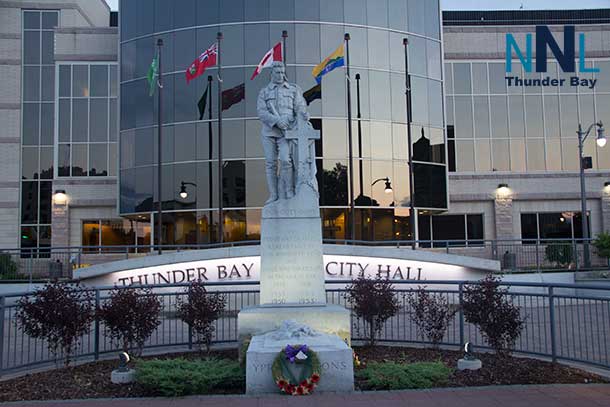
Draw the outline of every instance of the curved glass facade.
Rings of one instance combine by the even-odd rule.
[[[217,241],[218,203],[217,81],[215,67],[187,85],[184,71],[198,55],[215,41],[217,31],[222,33],[223,90],[245,83],[245,99],[223,111],[223,195],[225,241],[256,239],[260,236],[260,213],[267,196],[260,126],[256,114],[256,100],[259,90],[269,82],[268,70],[251,81],[250,76],[263,55],[281,39],[282,30],[287,30],[286,59],[288,80],[296,83],[305,91],[316,85],[310,71],[342,42],[344,33],[350,33],[354,161],[354,195],[356,199],[356,238],[366,240],[409,239],[409,184],[403,38],[408,36],[413,95],[413,145],[416,206],[423,209],[442,209],[447,207],[440,16],[438,1],[419,0],[183,0],[178,3],[170,0],[122,0],[121,5],[121,54],[120,213],[125,216],[149,218],[156,206],[157,98],[148,96],[147,71],[155,52],[156,38],[163,38],[163,161],[162,198],[164,214],[164,244],[191,244]],[[322,96],[308,105],[312,122],[322,132],[316,148],[324,238],[349,238],[348,143],[345,72],[342,68],[325,75],[322,84]],[[208,74],[212,76],[212,119],[199,120],[197,103],[206,87]],[[393,192],[387,195],[383,181],[372,185],[376,179],[391,178]],[[179,194],[184,181],[188,195],[184,200]],[[358,84],[354,78],[357,72],[361,78]]]

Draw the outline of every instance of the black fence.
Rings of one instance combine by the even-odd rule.
[[[594,366],[610,369],[610,286],[603,287],[590,285],[510,283],[509,299],[519,307],[525,320],[525,327],[516,344],[516,353],[549,357],[553,360],[575,361]],[[0,368],[0,375],[28,371],[36,368],[62,363],[61,356],[50,353],[45,342],[25,335],[16,321],[16,302],[21,295],[8,295],[0,298]],[[155,291],[162,299],[161,323],[145,344],[145,349],[167,352],[193,349],[193,339],[189,327],[176,317],[176,306],[178,298],[185,295],[186,285],[154,286]],[[214,343],[237,344],[237,315],[241,309],[259,304],[258,284],[241,283],[232,285],[208,284],[209,290],[226,293],[227,306],[222,317],[215,322]],[[400,304],[400,312],[386,322],[379,337],[380,341],[407,344],[427,344],[426,340],[417,329],[412,318],[412,310],[407,301],[407,295],[420,286],[421,282],[401,281],[394,285]],[[107,337],[103,322],[95,320],[89,333],[81,338],[80,343],[74,353],[74,360],[96,360],[105,354],[117,352],[121,348]],[[450,323],[442,341],[442,345],[459,346],[467,341],[480,349],[488,348],[477,328],[464,320],[464,316],[460,309]],[[463,281],[427,281],[425,289],[445,297],[449,303],[459,308],[465,285],[479,283]],[[335,288],[327,290],[327,302],[349,307],[345,299],[344,281]],[[366,339],[368,330],[365,322],[352,314],[352,340],[358,341]],[[94,290],[97,306],[107,300],[109,288]]]

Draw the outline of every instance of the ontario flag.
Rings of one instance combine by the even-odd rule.
[[[217,61],[217,54],[218,52],[217,43],[214,43],[196,59],[193,62],[186,71],[186,77],[187,83],[196,78],[204,73],[206,68],[216,65]]]
[[[250,80],[252,80],[265,68],[270,66],[275,61],[282,61],[282,44],[283,43],[279,42],[271,49],[266,53],[251,76]]]

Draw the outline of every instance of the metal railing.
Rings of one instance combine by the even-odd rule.
[[[574,361],[610,369],[610,287],[577,284],[510,283],[509,299],[519,307],[525,320],[524,328],[514,350],[518,353],[548,357],[554,360]],[[16,320],[17,307],[16,302],[21,296],[16,294],[0,297],[0,357],[0,375],[30,370],[34,368],[55,363],[60,364],[62,359],[50,354],[44,341],[29,337],[23,333]],[[161,323],[145,344],[146,349],[163,348],[167,352],[192,349],[193,339],[187,325],[176,317],[176,306],[178,298],[184,296],[186,284],[154,286],[155,291],[162,299]],[[220,284],[211,282],[208,286],[210,291],[223,291],[227,299],[227,306],[221,318],[215,322],[214,343],[237,343],[237,314],[243,308],[259,305],[258,283]],[[442,341],[443,345],[458,346],[467,341],[482,349],[488,348],[477,328],[466,321],[459,306],[466,285],[479,283],[468,281],[427,281],[426,290],[442,296],[451,304],[459,309],[450,323]],[[408,294],[422,283],[407,280],[396,282],[394,287],[400,304],[400,312],[385,323],[379,337],[380,341],[410,344],[427,342],[418,331],[411,317],[412,311],[407,300]],[[106,334],[103,322],[97,321],[91,325],[91,331],[80,339],[80,344],[74,354],[74,360],[97,360],[102,355],[118,351],[119,345],[112,342]],[[327,302],[350,307],[346,302],[344,286],[348,281],[331,283],[342,285],[327,291]],[[357,341],[366,339],[368,330],[365,322],[352,314],[352,339]],[[107,301],[109,288],[95,289],[96,307]]]
[[[534,272],[583,270],[584,239],[547,239],[545,240],[450,240],[442,241],[420,240],[416,241],[416,249],[500,261],[502,272]],[[0,249],[0,280],[14,280],[29,281],[53,278],[71,278],[75,269],[121,260],[156,255],[158,246],[130,246],[90,246],[58,247],[39,249]],[[259,240],[190,245],[162,245],[163,252],[167,253],[180,251],[258,245]],[[324,244],[355,245],[377,247],[389,247],[410,250],[413,241],[360,241],[325,239]],[[594,247],[588,244],[591,255],[591,269],[608,269],[608,259],[598,255]]]

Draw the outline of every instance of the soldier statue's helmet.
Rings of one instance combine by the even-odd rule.
[[[279,67],[285,68],[285,66],[283,62],[281,61],[273,61],[271,65],[271,69],[273,70],[274,68]]]

